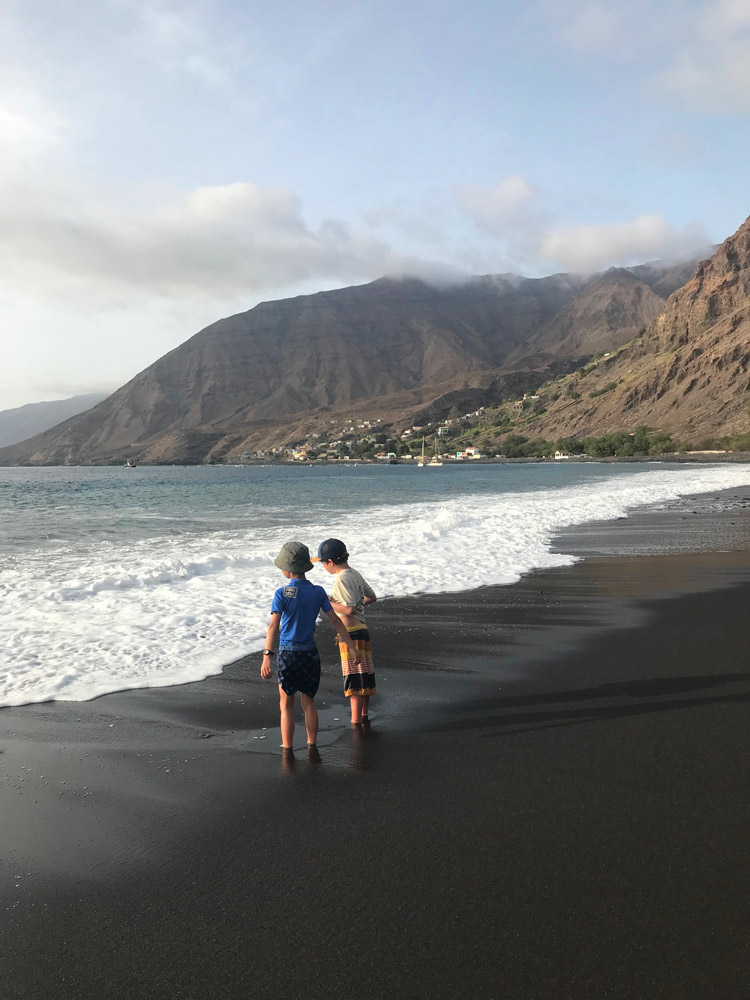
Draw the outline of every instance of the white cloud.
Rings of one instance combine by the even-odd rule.
[[[673,258],[684,259],[708,246],[710,241],[701,226],[694,223],[681,230],[675,229],[662,215],[643,215],[629,222],[600,225],[570,225],[553,227],[546,232],[540,243],[539,251],[547,260],[557,262],[566,269],[582,272],[597,271],[611,265],[621,265],[657,258],[668,259]]]
[[[495,186],[466,185],[458,193],[459,203],[477,228],[495,238],[505,258],[517,264],[527,262],[536,268],[541,264],[578,272],[598,271],[612,265],[623,265],[658,258],[685,258],[709,245],[709,240],[700,224],[692,224],[681,230],[676,229],[661,215],[642,215],[632,220],[596,225],[562,223],[554,219],[552,212],[543,207],[544,195],[529,181],[518,174],[501,179]]]
[[[180,190],[131,185],[110,189],[66,165],[68,125],[30,91],[0,93],[0,287],[8,300],[62,301],[87,313],[142,305],[149,300],[198,305],[213,302],[218,310],[228,302],[288,291],[299,286],[342,284],[392,273],[443,277],[447,265],[392,250],[389,240],[377,237],[369,225],[352,225],[343,219],[326,218],[312,226],[306,219],[301,198],[285,185],[260,185],[245,181]]]
[[[386,230],[392,232],[398,238],[404,238],[409,242],[415,242],[427,245],[433,249],[437,247],[445,248],[448,244],[452,220],[445,218],[446,200],[442,192],[433,193],[415,203],[408,204],[402,201],[382,204],[363,213],[365,224],[375,230]]]
[[[366,225],[354,226],[342,219],[328,218],[312,226],[305,218],[301,198],[287,187],[242,181],[219,185],[203,185],[188,191],[131,185],[108,190],[101,183],[65,168],[67,124],[29,90],[0,93],[0,287],[8,297],[38,296],[40,301],[63,300],[86,311],[127,307],[150,300],[217,304],[285,290],[314,282],[325,284],[374,279],[383,274],[431,274],[443,271],[441,264],[394,252],[387,240],[377,238]]]
[[[253,292],[290,285],[313,278],[369,279],[384,271],[407,266],[384,243],[339,221],[329,220],[312,229],[304,220],[300,200],[289,189],[244,183],[202,188],[174,196],[170,204],[137,213],[126,213],[99,202],[40,206],[35,199],[0,206],[0,222],[5,236],[0,248],[0,266],[5,280],[26,288],[38,288],[103,304],[128,301],[141,296],[220,299],[232,294]]]
[[[657,5],[646,0],[631,0],[626,4],[616,0],[591,0],[583,6],[573,0],[540,0],[542,12],[557,24],[562,42],[581,58],[629,60],[641,66],[635,79],[645,88],[649,97],[676,98],[690,109],[714,114],[741,113],[750,111],[750,0],[694,0],[689,4],[676,0],[663,0]]]
[[[702,5],[695,15],[689,37],[674,55],[670,65],[659,77],[659,81],[666,90],[681,98],[690,106],[700,111],[710,113],[750,112],[750,0],[712,0]]]
[[[509,175],[500,180],[492,187],[473,184],[461,186],[458,191],[458,200],[468,215],[479,228],[495,236],[507,235],[521,227],[528,229],[532,225],[536,224],[539,218],[539,196],[535,187],[525,178],[519,175]]]

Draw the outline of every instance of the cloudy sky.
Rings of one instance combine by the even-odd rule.
[[[590,270],[701,251],[733,232],[750,212],[747,185],[750,163],[750,0],[512,0],[74,0],[2,0],[0,18],[0,408],[118,386],[208,323],[267,299],[367,281],[384,274],[444,275],[512,271],[534,276],[564,270]]]

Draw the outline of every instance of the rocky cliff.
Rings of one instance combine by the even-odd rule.
[[[584,359],[598,353],[612,351],[634,336],[658,316],[664,307],[664,300],[646,283],[628,270],[620,268],[612,268],[590,282],[531,337],[508,357],[507,363],[528,363],[532,357],[538,364],[545,364],[552,358]]]
[[[591,367],[556,384],[555,392],[560,394],[539,417],[521,422],[519,429],[523,434],[533,427],[534,436],[597,435],[648,424],[694,441],[704,438],[750,432],[750,218],[708,260],[701,262],[688,282],[670,296],[662,312],[640,336]]]

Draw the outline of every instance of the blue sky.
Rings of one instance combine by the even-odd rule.
[[[627,5],[599,0],[527,0],[527,4],[441,1],[282,2],[206,0],[5,0],[0,15],[0,327],[5,364],[0,374],[0,408],[119,385],[208,323],[266,299],[371,280],[383,274],[437,276],[509,271],[537,275],[566,270],[586,271],[703,251],[733,232],[750,212],[745,191],[750,155],[750,0],[633,0]]]

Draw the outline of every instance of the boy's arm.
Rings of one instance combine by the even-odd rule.
[[[356,612],[356,606],[343,604],[334,600],[331,597],[331,605],[334,611],[339,615],[353,616]]]
[[[347,645],[357,666],[362,663],[361,656],[349,634],[345,626],[333,609],[326,613],[331,623],[343,642]]]
[[[350,616],[354,616],[356,612],[356,600],[352,603],[352,592],[342,581],[341,575],[337,574],[334,584],[333,591],[330,597],[331,606],[338,615]]]
[[[279,633],[281,615],[278,611],[271,614],[270,622],[267,630],[265,642],[265,649],[270,650],[275,650]],[[270,679],[272,675],[272,656],[264,654],[261,669],[261,675],[263,679]]]
[[[356,589],[342,582],[341,576],[337,576],[331,600],[331,605],[338,615],[355,616],[357,612],[359,598],[359,594]],[[362,601],[364,605],[371,603],[376,599],[371,587],[363,580],[364,587]]]

